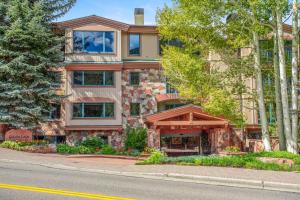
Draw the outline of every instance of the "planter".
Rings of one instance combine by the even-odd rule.
[[[247,154],[246,152],[227,152],[223,151],[218,154],[221,156],[239,156]]]

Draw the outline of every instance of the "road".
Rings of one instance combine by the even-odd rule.
[[[275,200],[279,200],[288,199],[286,200],[300,199],[300,194],[254,189],[239,188],[189,183],[170,181],[147,179],[112,175],[55,169],[36,165],[17,163],[0,162],[0,199],[3,200],[65,200],[94,199],[127,200],[131,199],[150,200],[183,200],[196,199],[207,200],[211,199],[245,200],[252,199]]]

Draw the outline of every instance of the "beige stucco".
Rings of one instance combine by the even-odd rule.
[[[66,91],[67,98],[65,102],[65,110],[66,114],[65,119],[66,126],[77,125],[84,125],[82,126],[91,125],[95,126],[100,125],[108,126],[106,125],[122,125],[122,120],[121,115],[122,117],[121,90],[121,71],[115,71],[115,85],[112,87],[74,87],[72,84],[72,72],[68,70],[67,74]],[[115,104],[115,115],[114,119],[72,119],[72,103],[78,99],[83,97],[97,97],[108,98],[113,100]]]
[[[66,29],[65,32],[66,39],[65,44],[65,61],[70,62],[120,62],[121,60],[121,32],[122,31],[111,28],[100,25],[94,25],[93,24],[85,26],[74,29]],[[75,30],[90,31],[113,31],[115,34],[114,49],[114,53],[105,54],[95,53],[74,53],[73,50],[73,31]]]
[[[151,60],[155,59],[159,59],[159,39],[158,34],[142,34],[140,35],[141,39],[141,55],[139,56],[129,56],[128,45],[129,40],[128,39],[128,33],[123,32],[122,35],[122,58],[125,59],[138,59],[136,60],[147,59]]]

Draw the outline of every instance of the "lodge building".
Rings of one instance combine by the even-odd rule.
[[[144,25],[144,9],[135,9],[134,18],[135,23],[132,25],[93,15],[56,23],[57,27],[65,32],[65,66],[54,70],[55,75],[61,79],[61,86],[58,90],[59,94],[66,96],[60,105],[54,105],[48,122],[42,125],[40,130],[35,133],[37,137],[45,137],[55,142],[65,142],[73,144],[89,136],[96,136],[101,137],[108,143],[117,148],[122,147],[124,140],[124,129],[128,126],[142,126],[148,128],[148,146],[162,149],[166,151],[178,151],[203,154],[216,153],[223,150],[226,146],[233,145],[243,148],[247,147],[245,140],[248,134],[256,135],[260,131],[255,103],[245,100],[244,114],[247,120],[246,130],[237,129],[226,119],[206,113],[198,106],[190,104],[182,99],[176,90],[167,83],[160,61],[160,45],[159,34],[156,26]],[[212,66],[224,67],[216,55],[210,55],[209,59]],[[251,79],[246,81],[250,88],[255,88],[255,81]],[[242,49],[242,54],[249,55],[249,48]]]

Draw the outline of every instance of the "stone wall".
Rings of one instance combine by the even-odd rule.
[[[123,119],[123,123],[124,129],[128,125],[135,127],[143,125],[143,121],[142,116],[149,114],[154,114],[157,110],[157,103],[154,97],[158,94],[165,94],[166,90],[166,86],[163,75],[161,70],[155,69],[133,69],[129,70],[124,70],[122,73],[122,89]],[[136,117],[130,116],[130,103],[140,103],[141,105],[140,112],[141,110],[141,116]],[[130,85],[130,72],[140,72],[140,83],[138,86],[134,86]]]
[[[159,149],[160,147],[160,134],[157,132],[159,131],[152,128],[148,128],[150,129],[147,129],[147,143],[148,147],[153,148]]]
[[[108,144],[109,144],[118,149],[123,147],[124,146],[123,143],[122,132],[118,131],[70,131],[66,133],[66,143],[70,145],[74,145],[78,142],[85,140],[88,137],[96,136],[100,137],[103,136],[107,136],[108,138]]]

